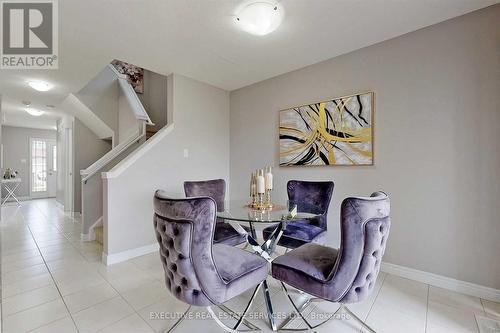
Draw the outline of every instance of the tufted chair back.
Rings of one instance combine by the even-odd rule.
[[[154,203],[154,225],[156,236],[160,246],[160,255],[165,274],[165,282],[168,290],[178,299],[189,304],[199,306],[207,306],[225,301],[225,283],[220,276],[215,265],[212,252],[212,246],[215,226],[216,208],[216,203],[214,199],[207,197],[201,197],[182,199],[170,199],[165,192],[159,190],[155,192]]]
[[[287,189],[289,200],[297,203],[299,211],[309,213],[317,214],[318,212],[322,212],[321,216],[317,219],[309,220],[309,223],[322,228],[322,229],[327,230],[327,215],[334,187],[334,183],[330,181],[317,182],[315,181],[308,181],[290,180],[287,184]],[[309,211],[311,207],[307,207],[308,205],[319,208],[318,211]]]
[[[207,196],[212,198],[216,201],[217,205],[217,209],[220,213],[224,211],[224,204],[225,198],[226,184],[224,179],[214,179],[216,180],[198,181],[188,181],[184,182],[184,188],[186,197],[192,197]]]
[[[390,200],[384,192],[375,192],[369,197],[351,197],[344,200],[341,206],[341,244],[335,265],[331,275],[331,281],[335,286],[337,298],[335,301],[343,303],[359,302],[367,298],[372,291],[379,272],[381,262],[385,249],[390,227]]]

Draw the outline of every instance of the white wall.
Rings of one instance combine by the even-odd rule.
[[[62,205],[66,202],[64,201],[65,197],[65,179],[64,179],[66,172],[66,166],[64,162],[65,160],[65,146],[66,146],[65,130],[62,119],[57,120],[57,132],[56,136],[57,152],[58,153],[57,160],[57,168],[58,172],[57,177],[56,201]]]
[[[128,140],[129,139],[134,136],[137,136],[139,132],[139,122],[136,117],[134,111],[131,107],[124,93],[120,89],[118,100],[118,131],[115,131],[116,145]]]
[[[222,178],[229,179],[229,93],[204,83],[203,83],[176,74],[169,76],[168,89],[169,114],[175,127],[171,133],[163,136],[171,127],[165,128],[153,138],[146,142],[144,147],[135,151],[110,171],[111,175],[125,165],[130,165],[125,170],[114,178],[104,179],[104,191],[105,213],[104,228],[108,238],[104,245],[104,250],[108,257],[121,252],[146,246],[156,243],[152,221],[153,207],[153,196],[156,189],[163,189],[173,196],[184,197],[183,182],[187,180]],[[189,158],[183,158],[183,149],[189,149]]]
[[[329,246],[339,246],[339,207],[342,199],[349,195],[367,195],[380,188],[390,194],[392,206],[392,228],[384,261],[500,289],[500,203],[500,28],[500,6],[497,5],[314,65],[231,92],[230,98],[231,158],[231,194],[233,198],[246,198],[248,190],[248,176],[253,169],[269,165],[278,166],[278,110],[298,105],[366,91],[375,91],[375,165],[371,167],[314,167],[276,168],[276,197],[285,198],[285,182],[290,179],[317,179],[334,180],[335,188],[329,219]]]
[[[3,175],[4,168],[3,163],[3,150],[2,131],[3,120],[4,114],[3,116],[2,101],[2,96],[0,93],[0,177],[4,176]],[[1,218],[1,213],[0,215],[0,220]],[[1,198],[1,194],[0,192],[0,196]]]
[[[75,96],[89,108],[99,118],[116,133],[118,133],[118,103],[119,89],[117,80],[115,75],[110,68],[107,66],[100,72],[79,91]]]
[[[73,124],[74,120],[73,117],[65,116],[57,121],[57,167],[58,171],[57,176],[57,187],[56,198],[57,202],[64,206],[64,211],[72,211],[73,207],[73,189],[74,185],[73,180],[74,176],[73,169],[73,148],[72,144],[73,140]]]
[[[19,172],[18,176],[21,178],[22,182],[16,192],[17,197],[30,197],[30,138],[36,138],[56,140],[56,131],[52,130],[33,129],[20,127],[2,126],[2,141],[4,152],[4,168],[10,168]],[[3,196],[7,194],[4,190]]]

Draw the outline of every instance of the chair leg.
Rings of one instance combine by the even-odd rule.
[[[191,306],[189,306],[182,316],[177,321],[170,329],[165,332],[168,333],[169,333],[174,331],[177,327],[185,318],[187,314],[191,309]]]
[[[237,322],[234,327],[230,327],[223,323],[215,313],[211,307],[207,307],[207,309],[210,314],[217,324],[226,331],[232,333],[239,332],[256,331],[260,331],[259,327],[255,329],[256,328],[248,327],[252,329],[248,330],[242,330],[238,331],[239,326],[243,323],[245,322],[245,317],[252,304],[255,299],[258,292],[263,284],[263,282],[261,282],[255,289],[245,309],[239,318]],[[250,324],[254,327],[257,327],[252,324]]]
[[[299,307],[297,306],[288,292],[288,290],[283,282],[280,282],[285,293],[296,312],[300,316],[302,320],[307,326],[309,328],[303,329],[289,329],[283,328],[292,320],[285,320],[280,326],[279,331],[306,331],[315,329],[323,325],[333,318],[334,316],[338,314],[342,307],[342,306],[334,313],[327,318],[327,319],[322,322],[318,324],[313,326],[304,316],[302,312],[310,303],[318,299],[312,299],[307,301],[306,304]]]
[[[222,304],[219,304],[218,307],[223,311],[229,315],[233,318],[237,320],[238,320],[241,318],[239,314],[238,314],[234,311],[226,306]],[[260,329],[259,328],[247,320],[245,319],[243,319],[242,324],[251,329],[258,331]]]
[[[369,326],[362,320],[353,313],[347,306],[343,305],[342,306],[343,310],[345,310],[345,312],[353,318],[367,330],[371,333],[376,333],[376,331]]]
[[[298,308],[295,303],[289,294],[288,290],[283,282],[281,282],[282,287],[290,302],[303,321],[305,322],[308,327],[307,329],[287,329],[283,328],[293,319],[293,316],[286,319],[280,326],[279,331],[305,331],[317,328],[322,325],[329,321],[330,319],[335,317],[338,313],[344,312],[360,324],[360,325],[371,333],[376,333],[376,331],[365,323],[365,322],[353,313],[346,305],[342,304],[340,306],[335,312],[324,321],[319,324],[312,326],[302,314],[302,312],[310,303],[324,300],[317,298],[310,298],[303,304]]]
[[[314,302],[318,302],[322,301],[322,299],[316,298],[308,298],[306,301],[299,306],[296,308],[298,308],[298,312],[301,312],[305,310],[310,304]],[[280,325],[279,331],[285,327],[292,321],[295,319],[294,312],[292,312],[292,314],[291,312]],[[303,295],[306,293],[300,292],[301,295]]]

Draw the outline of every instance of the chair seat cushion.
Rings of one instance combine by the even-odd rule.
[[[269,269],[267,260],[255,254],[242,250],[238,248],[222,244],[214,244],[212,251],[215,265],[220,276],[227,284],[227,288],[225,297],[226,301],[234,297],[239,295],[250,288],[254,287],[259,283],[266,279],[269,273]]]
[[[247,241],[245,235],[241,235],[229,224],[219,220],[216,224],[214,238],[214,244],[223,244],[233,246],[239,245]]]
[[[329,275],[332,272],[337,258],[338,250],[333,248],[322,246],[317,244],[311,243],[302,246],[289,252],[286,254],[275,259],[272,263],[272,268],[273,276],[278,273],[280,276],[287,275],[287,271],[293,270],[297,273],[314,278],[322,282],[327,282]]]
[[[246,274],[248,274],[257,269],[265,268],[267,272],[267,260],[259,256],[249,252],[223,244],[215,244],[213,248],[213,255],[216,266],[223,280],[228,283],[233,281]]]
[[[317,226],[309,224],[307,221],[302,221],[298,220],[287,224],[282,236],[279,240],[278,245],[293,249],[300,247],[302,245],[309,243],[322,243],[326,235],[326,231],[323,229]],[[276,227],[272,226],[264,229],[263,232],[264,239],[268,239]]]

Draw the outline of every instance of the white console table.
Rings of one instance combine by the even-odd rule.
[[[19,205],[21,204],[15,194],[15,192],[20,185],[22,181],[21,182],[21,178],[14,178],[12,179],[1,179],[1,184],[6,190],[8,194],[7,195],[2,202],[3,206],[9,198],[13,198],[17,203]]]

